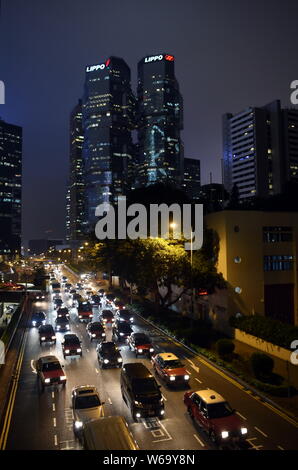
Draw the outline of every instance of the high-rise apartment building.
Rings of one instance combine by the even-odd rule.
[[[200,160],[191,158],[184,158],[184,166],[183,177],[182,188],[185,192],[192,200],[199,199],[200,193],[201,181],[200,164]]]
[[[0,120],[0,257],[7,258],[13,257],[21,251],[21,212],[22,190],[22,128],[18,126]]]
[[[174,56],[167,54],[144,57],[138,64],[138,134],[139,152],[138,185],[148,185],[160,182],[170,182],[181,187],[183,167],[183,144],[179,133],[183,127],[183,104],[175,74],[174,64],[175,66]]]
[[[131,132],[134,127],[135,109],[135,99],[131,89],[130,78],[130,69],[123,59],[115,57],[111,57],[103,63],[86,67],[85,90],[83,100],[83,130],[84,134],[83,155],[85,191],[85,215],[88,231],[92,230],[96,221],[95,210],[100,203],[107,202],[117,203],[118,196],[124,195],[129,188],[129,168],[132,163],[133,149]]]

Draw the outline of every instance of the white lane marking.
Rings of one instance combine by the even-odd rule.
[[[167,399],[162,393],[162,396],[165,402],[166,400],[167,402]]]
[[[32,371],[32,372],[36,374],[37,374],[37,373],[34,363],[36,362],[33,360],[32,359],[30,363]]]
[[[194,436],[196,440],[197,440],[202,447],[205,447],[205,445],[195,433]]]
[[[95,368],[96,373],[98,374],[99,372],[97,368]]]
[[[112,402],[110,397],[108,397],[108,401],[111,406],[112,404]]]
[[[52,398],[55,398],[55,394],[53,390],[52,393]]]
[[[236,410],[236,414],[242,418],[242,419],[247,420],[247,418],[242,415],[242,414],[237,411]]]
[[[198,374],[200,371],[200,367],[197,366],[189,359],[186,360],[191,364],[191,366]]]
[[[89,349],[86,349],[87,352],[89,352]]]
[[[202,381],[197,378],[194,379],[197,381],[201,384],[202,384]]]
[[[55,428],[57,423],[56,422],[56,418],[53,418],[53,425]]]
[[[285,449],[283,447],[278,445],[278,447],[277,445],[278,449],[283,450]]]
[[[268,437],[268,435],[258,428],[259,427],[254,426],[254,429],[260,433],[265,437]]]
[[[191,372],[186,369],[186,371],[190,376]]]
[[[53,402],[52,407],[54,413],[55,411],[55,404]]]
[[[57,446],[58,446],[58,439],[56,433],[54,436],[54,445]]]

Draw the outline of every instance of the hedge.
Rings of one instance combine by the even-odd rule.
[[[234,316],[230,318],[230,322],[231,326],[247,333],[284,348],[289,349],[292,342],[298,338],[298,327],[283,323],[277,320],[256,314],[257,315],[246,316],[242,316],[238,318]]]

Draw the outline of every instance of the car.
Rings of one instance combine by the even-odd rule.
[[[118,310],[116,314],[116,318],[121,322],[125,322],[131,324],[135,323],[134,322],[134,318],[132,313],[127,309],[123,310]]]
[[[78,313],[79,321],[83,322],[84,321],[91,321],[93,317],[92,304],[91,306],[90,302],[84,301],[86,302],[79,302],[78,309]]]
[[[189,391],[184,394],[184,403],[191,418],[195,422],[206,431],[210,439],[216,444],[223,444],[230,441],[234,441],[238,442],[243,441],[247,438],[248,430],[245,424],[236,412],[222,396],[213,390],[209,389],[204,390]]]
[[[136,357],[139,355],[147,355],[151,356],[154,352],[154,349],[151,341],[147,335],[143,333],[133,333],[128,337],[127,341],[129,346],[131,350],[135,352]]]
[[[124,303],[118,300],[117,299],[114,303],[116,308],[119,310],[123,310],[127,308],[126,307]]]
[[[72,288],[71,290],[70,288],[70,293],[72,294],[76,294],[76,292],[77,294],[76,289]]]
[[[63,302],[61,298],[55,298],[54,301],[54,309],[58,309],[57,308],[62,306]]]
[[[103,325],[110,323],[114,324],[114,315],[112,311],[108,309],[103,309],[100,314],[100,320]]]
[[[104,416],[103,406],[106,402],[101,401],[99,393],[96,387],[92,385],[84,385],[75,387],[72,391],[71,399],[72,403],[73,421],[73,430],[76,436],[80,436],[80,432],[82,431],[83,427],[87,422],[92,421]]]
[[[51,283],[51,284],[53,291],[60,289],[59,290],[61,289],[61,284],[59,282],[55,281]]]
[[[116,367],[122,367],[123,360],[120,351],[114,342],[101,342],[97,347],[97,353],[98,361],[101,367],[101,368]]]
[[[120,384],[122,397],[131,412],[132,417],[137,422],[139,418],[156,417],[163,418],[165,412],[164,407],[164,400],[160,391],[160,387],[151,373],[142,363],[138,362],[139,363],[125,363],[121,371]]]
[[[46,325],[41,325],[39,328],[39,337],[40,345],[47,342],[53,342],[55,345],[56,343],[56,337],[55,332],[52,325],[50,324],[44,324]]]
[[[189,386],[190,374],[177,356],[171,353],[159,353],[152,357],[153,368],[156,374],[164,380],[168,386],[176,386],[180,385]]]
[[[90,322],[92,323],[88,323],[87,328],[86,326],[87,333],[91,341],[92,341],[95,339],[97,339],[101,341],[105,340],[106,336],[105,330],[103,326],[100,322]]]
[[[47,324],[46,323],[46,317],[45,313],[41,311],[37,311],[37,312],[32,313],[31,320],[31,326],[36,327]]]
[[[91,296],[91,302],[92,302],[94,306],[101,306],[101,297],[98,295],[95,294]]]
[[[52,355],[47,355],[49,356],[44,356],[39,358],[35,363],[35,367],[37,375],[42,391],[44,391],[45,387],[57,384],[61,384],[65,387],[67,379],[64,370],[63,372],[63,367],[60,363],[57,357]]]
[[[66,281],[65,286],[66,288],[71,289],[72,289],[72,284],[67,282]]]
[[[55,327],[56,331],[62,332],[66,332],[70,330],[70,326],[69,321],[67,317],[57,317],[55,321]]]
[[[44,294],[37,294],[36,296],[35,294],[35,299],[33,300],[38,301],[44,301],[46,299],[46,295]]]
[[[69,318],[69,312],[68,308],[64,307],[59,307],[57,311],[57,317],[65,317]]]
[[[78,355],[82,356],[82,353],[81,342],[77,335],[75,334],[65,334],[62,342],[61,342],[64,359],[67,356],[74,356]]]
[[[107,293],[106,298],[109,302],[114,302],[115,298],[115,295],[113,294],[108,294]]]
[[[118,341],[126,341],[133,331],[130,325],[127,323],[121,322],[123,323],[117,322],[113,325],[112,334],[113,339],[117,338]]]

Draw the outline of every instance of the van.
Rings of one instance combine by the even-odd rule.
[[[160,388],[151,372],[141,363],[126,363],[123,367],[121,373],[120,382],[122,398],[130,409],[132,417],[137,422],[139,418],[150,417],[157,417],[162,418],[164,415],[164,401],[161,393]]]
[[[85,450],[139,450],[139,448],[130,431],[129,432],[127,421],[121,416],[111,416],[107,417],[102,417],[98,419],[87,422],[84,426],[82,432],[82,443]]]

